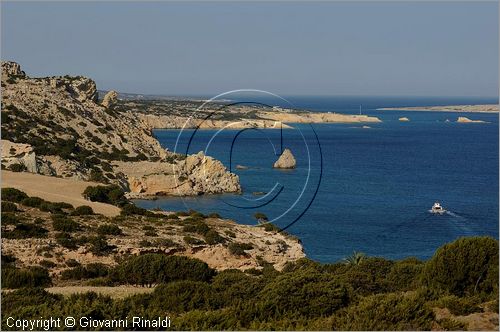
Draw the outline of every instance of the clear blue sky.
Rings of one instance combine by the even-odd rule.
[[[109,2],[105,3],[2,3],[2,59],[18,61],[29,75],[82,74],[94,78],[100,89],[115,89],[120,91],[171,95],[210,94],[241,88],[262,89],[285,95],[407,95],[430,96],[497,96],[499,74],[498,55],[498,2],[430,3],[389,2],[373,3],[255,3],[130,3]]]

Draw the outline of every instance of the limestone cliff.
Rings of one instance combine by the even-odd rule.
[[[126,189],[142,186],[142,194],[174,194],[190,194],[231,192],[240,190],[238,177],[226,171],[223,165],[210,158],[210,163],[197,163],[193,168],[182,156],[165,151],[152,135],[151,127],[132,112],[123,112],[115,105],[116,93],[107,97],[106,107],[97,103],[97,90],[95,82],[88,78],[80,76],[76,77],[67,76],[61,77],[31,78],[25,74],[16,62],[2,62],[2,141],[2,167],[6,168],[15,163],[26,166],[17,166],[17,170],[50,175],[119,184]],[[162,187],[166,180],[159,174],[151,174],[147,169],[141,170],[139,162],[157,163],[164,168],[176,168],[178,174],[183,174],[191,181],[181,191],[171,187]],[[117,164],[122,165],[134,162],[134,177],[121,171]],[[203,173],[202,169],[209,169],[209,173]]]

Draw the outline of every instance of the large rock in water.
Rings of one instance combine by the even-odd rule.
[[[273,167],[275,168],[288,169],[292,169],[296,167],[296,161],[292,153],[289,149],[285,149],[277,161],[274,163]]]

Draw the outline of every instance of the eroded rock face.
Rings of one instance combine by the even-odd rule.
[[[213,194],[227,192],[241,192],[238,176],[229,172],[221,162],[211,157],[205,156],[202,151],[197,154],[189,156],[183,160],[178,160],[175,164],[171,164],[160,162],[116,163],[119,171],[124,173],[127,177],[132,198],[144,197],[158,195],[169,195],[178,196],[208,194]]]
[[[285,149],[279,158],[274,164],[273,166],[274,168],[287,169],[292,169],[296,167],[296,161],[292,153],[289,149]]]
[[[105,94],[101,105],[107,108],[111,107],[115,105],[118,99],[118,94],[116,91],[112,90]]]
[[[1,140],[2,160],[2,164],[8,169],[13,165],[20,165],[24,166],[25,170],[32,173],[37,173],[38,171],[35,152],[33,150],[32,146],[28,144],[14,143],[7,140]]]
[[[50,85],[56,88],[63,87],[75,98],[81,102],[88,101],[97,102],[98,94],[96,84],[92,79],[81,76],[72,77],[70,76],[66,76],[62,77],[52,77],[50,80]]]
[[[239,180],[237,176],[228,172],[222,163],[210,157],[206,157],[202,154],[191,156],[180,155],[165,151],[153,135],[150,126],[132,112],[115,111],[110,113],[101,105],[97,104],[97,91],[95,82],[82,76],[72,77],[19,78],[8,76],[2,92],[2,116],[5,120],[2,124],[2,137],[12,144],[21,144],[6,157],[5,163],[18,163],[27,167],[15,166],[16,170],[21,170],[48,175],[118,184],[126,190],[131,189],[133,193],[144,195],[193,195],[240,191]],[[2,69],[7,73],[21,73],[20,66],[14,63],[2,63]],[[111,91],[107,96],[105,104],[109,106],[116,102],[117,92]],[[81,158],[92,159],[93,167],[89,167]],[[26,119],[30,119],[30,127],[25,125]],[[10,146],[2,150],[9,152]],[[70,149],[72,157],[67,156]]]
[[[3,61],[1,62],[2,72],[2,76],[9,76],[26,77],[25,72],[21,70],[21,66],[17,63],[12,61]]]

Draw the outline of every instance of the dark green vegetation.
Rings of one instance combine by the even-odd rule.
[[[305,259],[289,264],[280,272],[267,265],[261,272],[247,273],[236,270],[214,271],[201,261],[184,257],[147,254],[126,259],[113,268],[101,264],[77,265],[63,273],[63,279],[79,280],[85,279],[94,284],[110,285],[131,284],[156,287],[152,294],[135,295],[124,299],[115,299],[90,293],[62,297],[31,286],[45,286],[50,283],[42,269],[33,270],[7,269],[6,273],[2,270],[2,279],[11,287],[28,287],[3,294],[3,327],[8,316],[27,319],[42,316],[72,316],[77,318],[91,311],[93,317],[112,318],[140,315],[149,318],[168,315],[172,318],[173,328],[179,330],[223,330],[240,329],[263,330],[325,329],[356,330],[429,330],[437,324],[445,329],[465,329],[464,324],[450,318],[437,320],[432,308],[448,308],[454,315],[465,315],[484,310],[483,303],[498,299],[498,241],[487,237],[460,238],[440,248],[429,261],[423,262],[413,258],[397,261],[368,257],[332,264],[321,264]],[[2,257],[3,263],[12,264],[12,258]],[[238,244],[244,252],[246,244]]]
[[[45,242],[32,254],[41,255],[36,266],[25,266],[14,250],[2,256],[2,287],[15,290],[2,294],[2,324],[8,316],[25,319],[52,316],[61,317],[69,315],[77,318],[90,312],[93,317],[116,318],[139,315],[149,318],[171,315],[174,329],[219,330],[249,329],[254,330],[295,329],[394,330],[427,330],[439,326],[444,329],[464,329],[465,325],[451,317],[437,319],[433,310],[446,307],[453,315],[467,315],[485,310],[498,311],[498,241],[488,237],[461,238],[438,249],[433,257],[426,262],[413,258],[398,261],[366,256],[357,252],[336,264],[322,264],[306,259],[288,263],[282,271],[277,271],[260,256],[255,257],[260,268],[245,271],[229,270],[217,272],[200,260],[174,255],[190,244],[192,249],[209,245],[224,246],[235,257],[243,259],[259,248],[240,239],[229,229],[218,228],[214,220],[194,210],[167,215],[131,208],[128,202],[122,206],[127,212],[112,219],[93,214],[89,207],[74,208],[69,204],[48,202],[15,189],[3,188],[2,235],[7,243],[19,239],[19,243],[31,239]],[[136,295],[123,299],[115,299],[90,293],[65,297],[47,293],[38,287],[76,285],[101,286],[133,285],[140,287],[155,287],[153,293]],[[82,249],[107,263],[111,257],[114,264],[81,262],[64,256],[61,251],[70,252]],[[122,197],[115,187],[93,188],[88,193],[105,200],[120,202]],[[148,247],[142,255],[118,254],[120,241],[129,241],[138,248]]]

